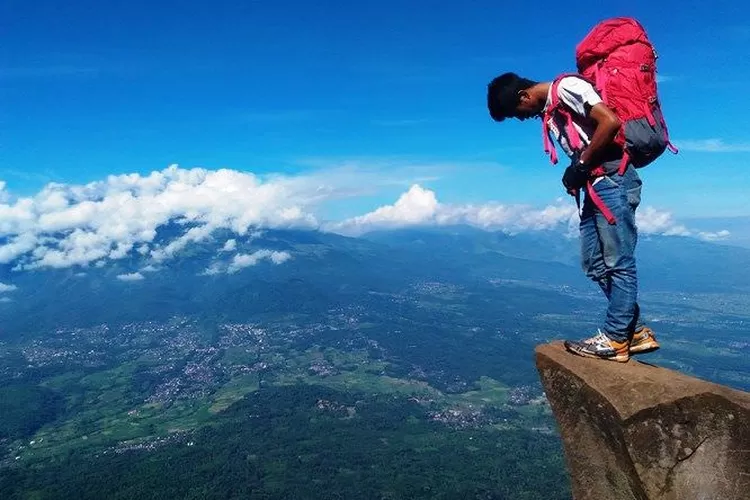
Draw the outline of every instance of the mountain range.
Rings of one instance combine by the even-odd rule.
[[[371,232],[355,238],[313,230],[257,230],[242,237],[225,230],[214,231],[209,238],[189,244],[161,262],[134,252],[125,258],[83,268],[14,270],[12,264],[0,266],[0,283],[5,284],[0,305],[0,338],[43,334],[45,330],[61,326],[81,326],[105,322],[162,319],[178,314],[195,315],[226,320],[247,320],[261,314],[317,313],[379,293],[399,293],[414,282],[443,282],[468,287],[482,286],[488,282],[550,293],[563,289],[574,295],[596,293],[594,286],[585,279],[579,265],[578,240],[551,230],[514,234],[486,231],[467,226],[419,227]],[[637,250],[641,291],[667,293],[746,293],[750,287],[750,249],[701,241],[692,237],[642,235]],[[164,247],[187,228],[175,225],[161,229],[156,239]]]

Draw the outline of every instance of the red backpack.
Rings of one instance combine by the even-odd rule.
[[[557,154],[550,138],[547,122],[553,112],[557,111],[565,116],[567,123],[566,130],[573,149],[578,151],[583,144],[580,137],[573,127],[570,111],[560,104],[557,89],[560,79],[566,76],[583,77],[597,89],[606,105],[611,108],[623,124],[614,140],[625,150],[619,171],[622,176],[629,161],[637,168],[648,165],[661,155],[667,147],[674,153],[679,152],[670,142],[666,124],[662,114],[657,91],[655,62],[658,57],[641,24],[634,19],[626,17],[616,17],[599,22],[576,47],[576,60],[578,73],[559,75],[552,84],[551,105],[543,117],[543,134],[545,150],[553,164],[557,163]]]

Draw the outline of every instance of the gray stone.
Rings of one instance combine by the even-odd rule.
[[[536,347],[536,363],[540,377],[560,430],[574,498],[578,500],[662,499],[667,500],[750,500],[750,394],[688,376],[679,372],[643,363],[632,357],[628,364],[585,358],[567,352],[560,341]]]

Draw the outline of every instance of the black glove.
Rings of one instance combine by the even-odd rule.
[[[575,194],[576,191],[585,185],[589,178],[589,168],[585,165],[575,161],[565,170],[561,181],[569,194]]]

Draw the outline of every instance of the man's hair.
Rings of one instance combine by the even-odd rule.
[[[487,104],[490,115],[494,120],[500,122],[507,118],[514,117],[516,112],[515,109],[520,100],[519,91],[527,89],[538,83],[529,79],[523,78],[512,72],[507,72],[495,78],[489,83],[487,91]]]

